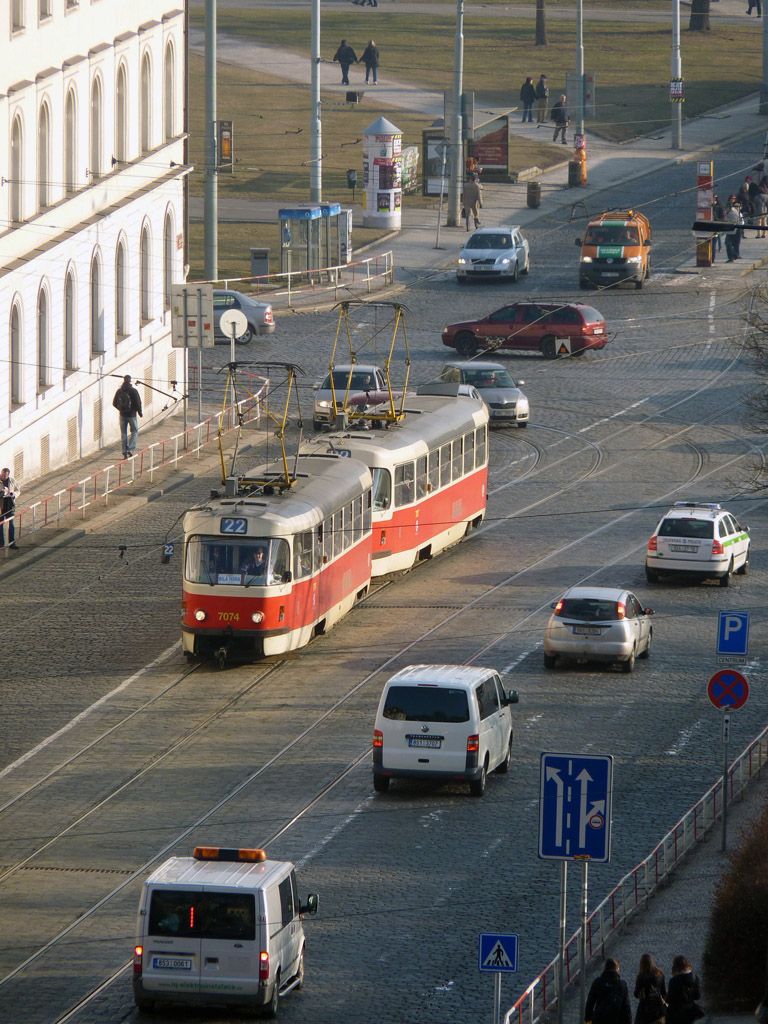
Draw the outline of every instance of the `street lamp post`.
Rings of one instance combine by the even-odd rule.
[[[671,78],[673,83],[679,83],[677,88],[682,89],[682,69],[680,39],[680,0],[672,0],[672,39]],[[676,150],[682,149],[682,97],[677,99],[671,95],[670,99],[671,107],[671,149]]]
[[[457,0],[454,68],[453,107],[449,135],[450,159],[450,171],[449,194],[447,224],[453,227],[459,226],[463,170],[462,117],[463,65],[463,32],[464,0]]]
[[[768,114],[768,17],[763,16],[762,21],[762,80],[760,93],[759,114]]]
[[[217,176],[217,149],[216,128],[217,108],[216,69],[217,51],[217,23],[216,0],[206,0],[205,13],[205,113],[206,122],[205,145],[204,204],[204,259],[206,280],[212,281],[217,279],[218,244],[217,233],[218,209]]]
[[[583,21],[583,0],[577,0],[577,10],[576,29],[577,33],[576,52],[576,69],[578,84],[577,111],[577,134],[583,139],[585,130],[584,119],[584,97],[585,93],[584,84],[585,73],[584,66]]]
[[[311,25],[311,136],[310,169],[310,201],[319,204],[322,200],[322,139],[321,116],[320,75],[320,0],[312,0]]]

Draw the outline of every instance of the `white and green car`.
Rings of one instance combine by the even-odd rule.
[[[645,563],[646,578],[651,583],[668,574],[692,574],[702,579],[718,579],[721,587],[728,587],[733,573],[747,575],[749,568],[750,536],[748,527],[740,525],[736,517],[718,504],[679,501],[664,515],[648,542]]]

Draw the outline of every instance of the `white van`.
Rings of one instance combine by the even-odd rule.
[[[133,966],[134,1000],[141,1011],[150,1011],[158,1003],[263,1007],[269,1016],[276,1017],[280,997],[303,985],[305,940],[301,915],[317,911],[318,896],[310,895],[305,906],[299,903],[293,863],[268,860],[264,850],[196,847],[192,857],[173,857],[164,862],[144,883],[138,912],[137,936]]]
[[[392,778],[410,777],[447,781],[468,779],[472,796],[483,796],[488,771],[507,772],[510,764],[513,730],[510,705],[518,702],[518,692],[504,690],[499,673],[493,669],[451,665],[415,665],[403,669],[390,678],[384,686],[376,718],[373,737],[373,781],[376,792],[386,792]]]

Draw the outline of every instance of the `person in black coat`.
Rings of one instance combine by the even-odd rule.
[[[375,44],[374,40],[370,40],[367,45],[361,57],[362,62],[365,64],[366,72],[366,85],[369,81],[369,77],[372,73],[373,85],[377,85],[377,80],[379,61],[379,51]]]
[[[523,105],[522,122],[533,122],[533,107],[536,100],[536,88],[533,83],[532,77],[527,77],[520,90],[520,99]]]
[[[358,59],[352,47],[348,45],[345,39],[342,39],[339,47],[334,56],[333,61],[340,64],[342,75],[341,85],[350,85],[348,76],[349,68],[353,63],[358,63]]]
[[[609,957],[605,962],[602,974],[592,982],[587,999],[585,1009],[585,1021],[594,1024],[632,1024],[632,1013],[627,985],[620,977],[620,964],[618,960]]]
[[[690,1024],[704,1016],[704,1012],[697,1002],[701,996],[699,980],[690,963],[684,956],[679,955],[674,958],[672,965],[672,975],[669,982],[667,992],[667,999],[666,1024]]]
[[[641,957],[633,995],[638,999],[638,1004],[635,1017],[635,1024],[654,1024],[664,1018],[666,1009],[666,986],[663,972],[657,966],[653,958],[649,953],[645,953]]]

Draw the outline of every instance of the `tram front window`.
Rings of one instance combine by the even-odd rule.
[[[392,493],[391,475],[389,470],[377,467],[371,469],[373,481],[372,486],[372,502],[374,511],[381,511],[389,509],[391,505]]]
[[[226,539],[200,536],[190,538],[187,544],[185,571],[185,578],[190,582],[202,584],[240,586],[265,586],[283,583],[290,564],[290,552],[288,542],[282,539],[258,538],[248,538]]]

